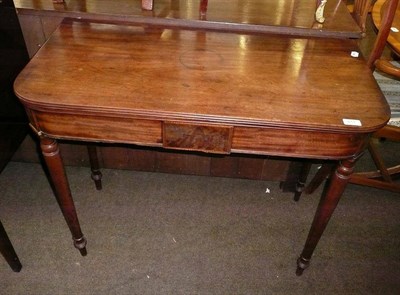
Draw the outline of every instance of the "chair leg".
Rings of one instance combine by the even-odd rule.
[[[379,169],[383,179],[388,182],[392,182],[391,176],[390,175],[387,169],[384,164],[383,160],[379,153],[378,149],[372,141],[371,139],[369,143],[368,149],[377,168]]]
[[[14,272],[19,272],[22,268],[22,266],[16,253],[1,222],[0,223],[0,251]]]
[[[378,170],[376,171],[354,173],[351,177],[349,183],[360,185],[363,185],[386,190],[399,193],[400,191],[400,183],[393,181],[393,177],[396,175],[398,176],[400,172],[400,165],[390,168],[386,168],[383,160],[374,142],[371,140],[369,143],[368,149],[375,164]]]
[[[328,163],[324,163],[318,171],[314,177],[304,190],[305,194],[311,194],[321,185],[323,181],[325,181],[330,174],[333,168],[334,168],[334,164]]]
[[[375,179],[356,174],[353,174],[351,178],[349,182],[349,183],[358,185],[362,185],[376,188],[394,192],[396,193],[400,193],[400,183],[391,182],[391,183],[380,180]]]
[[[96,189],[101,191],[102,187],[102,181],[101,183],[102,175],[100,169],[98,157],[97,150],[96,146],[88,144],[87,146],[89,158],[91,170],[91,177],[95,183]]]

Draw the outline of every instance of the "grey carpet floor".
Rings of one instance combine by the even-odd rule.
[[[103,170],[103,191],[96,191],[90,179],[88,168],[66,167],[83,231],[88,240],[88,256],[82,257],[73,247],[69,232],[40,165],[11,162],[0,176],[0,216],[23,265],[21,273],[13,273],[4,260],[0,260],[0,294],[278,294],[400,294],[400,198],[398,194],[352,185],[348,187],[315,252],[310,268],[300,277],[295,276],[295,262],[302,249],[321,193],[321,189],[312,195],[303,197],[298,203],[294,202],[291,194],[280,192],[278,182],[189,176],[116,170]]]

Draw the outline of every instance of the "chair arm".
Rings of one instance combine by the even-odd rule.
[[[387,74],[392,75],[396,78],[399,78],[400,80],[400,68],[394,65],[388,60],[379,59],[375,61],[375,66],[378,70]]]
[[[399,142],[400,140],[400,128],[399,128],[395,126],[387,125],[386,126],[379,130],[373,134],[373,137],[378,138],[385,138],[389,140]]]

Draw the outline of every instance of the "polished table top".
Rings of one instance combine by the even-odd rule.
[[[326,19],[323,25],[315,22],[316,0],[209,0],[206,14],[200,17],[199,12],[200,0],[173,1],[169,0],[155,0],[153,11],[142,11],[141,6],[141,0],[73,0],[67,1],[63,4],[53,4],[51,0],[14,0],[16,8],[20,14],[46,14],[52,16],[66,16],[94,21],[124,23],[148,23],[163,26],[185,27],[222,30],[256,32],[297,35],[302,36],[313,36],[343,38],[360,38],[362,32],[350,15],[342,0],[329,0],[326,5],[324,15]]]
[[[395,53],[400,56],[400,7],[398,6],[396,11],[396,15],[393,21],[392,25],[392,29],[389,36],[387,40],[389,44]],[[372,16],[373,22],[378,31],[380,26],[385,5],[387,5],[387,0],[377,0],[374,5],[372,11]]]
[[[44,112],[80,115],[82,120],[97,116],[109,116],[110,124],[120,117],[138,119],[142,123],[150,124],[145,134],[130,137],[117,129],[124,126],[122,121],[110,135],[99,127],[99,122],[85,122],[99,132],[86,132],[78,125],[59,129],[60,116],[52,122],[48,119],[34,127],[38,130],[56,137],[62,135],[77,139],[102,140],[113,142],[128,142],[162,147],[162,133],[159,125],[164,121],[191,122],[236,126],[231,148],[233,152],[248,152],[253,149],[260,154],[288,155],[307,157],[348,157],[359,149],[357,141],[350,141],[355,145],[335,153],[330,149],[315,151],[315,139],[308,141],[309,147],[293,149],[292,142],[287,142],[287,148],[278,145],[274,148],[258,145],[252,140],[253,147],[247,146],[244,136],[251,127],[287,130],[326,132],[326,138],[320,137],[334,146],[336,138],[332,134],[356,134],[372,132],[383,126],[389,117],[389,109],[373,77],[362,58],[351,57],[351,52],[357,49],[357,43],[351,40],[329,39],[292,39],[276,36],[244,35],[225,33],[135,27],[84,23],[67,21],[59,28],[18,77],[15,83],[15,92],[29,109],[39,111],[36,116]],[[345,123],[344,119],[356,120],[361,126]],[[282,131],[277,140],[288,140]],[[66,126],[74,123],[68,119],[64,119]]]

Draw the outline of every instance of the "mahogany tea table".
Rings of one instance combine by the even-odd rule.
[[[42,151],[52,179],[61,209],[72,234],[75,246],[86,256],[86,240],[82,232],[57,143],[59,139],[92,142],[122,143],[170,149],[222,154],[238,153],[338,161],[329,185],[322,196],[303,250],[297,262],[299,276],[308,265],[314,250],[345,188],[356,161],[365,148],[370,134],[385,125],[390,115],[389,108],[363,57],[352,57],[352,52],[358,50],[356,41],[348,39],[310,39],[273,35],[257,35],[183,29],[166,29],[148,26],[125,26],[65,20],[20,74],[14,84],[15,92],[25,106],[31,126],[40,138]]]

